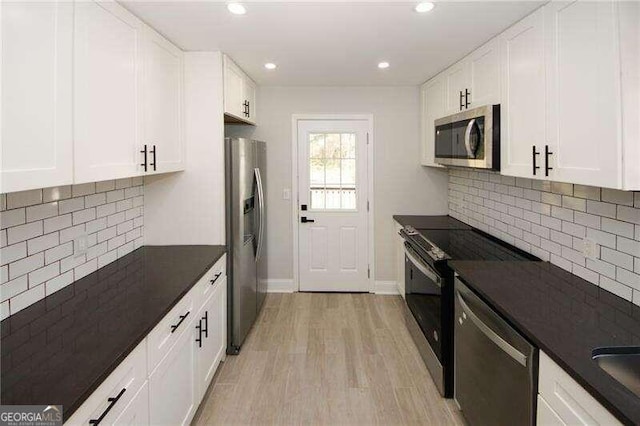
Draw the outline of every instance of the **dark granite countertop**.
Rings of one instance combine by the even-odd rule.
[[[467,284],[516,328],[564,369],[596,399],[623,423],[640,425],[640,399],[601,369],[592,360],[592,350],[598,347],[640,345],[640,307],[563,270],[547,262],[518,262],[452,261],[451,265]]]
[[[393,219],[401,225],[404,226],[410,225],[417,229],[459,229],[470,230],[472,227],[450,216],[444,215],[435,216],[413,215],[394,215]]]
[[[225,253],[225,246],[144,246],[102,268],[6,319],[1,324],[1,404],[39,405],[58,404],[63,406],[66,421],[100,384],[171,309]]]

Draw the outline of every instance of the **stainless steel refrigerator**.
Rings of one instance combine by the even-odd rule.
[[[267,245],[266,218],[267,210],[265,201],[266,181],[266,144],[263,142],[239,138],[225,138],[226,219],[228,295],[228,337],[227,354],[237,354],[259,313],[266,295],[267,263]]]

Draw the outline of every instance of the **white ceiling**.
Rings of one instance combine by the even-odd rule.
[[[220,50],[228,54],[252,77],[261,85],[349,86],[354,85],[416,85],[423,82],[526,15],[544,2],[538,1],[503,1],[437,2],[434,11],[419,15],[413,9],[416,3],[403,1],[367,2],[304,1],[290,2],[243,2],[247,9],[246,16],[231,15],[227,10],[225,1],[145,1],[120,1],[124,6],[186,51]],[[391,67],[383,71],[377,68],[377,62],[390,61]],[[269,71],[264,68],[265,62],[276,62],[278,70]]]

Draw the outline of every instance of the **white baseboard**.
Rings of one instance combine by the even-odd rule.
[[[399,295],[398,286],[396,281],[375,281],[375,294],[386,295]]]
[[[267,293],[294,293],[294,288],[293,279],[267,279]]]

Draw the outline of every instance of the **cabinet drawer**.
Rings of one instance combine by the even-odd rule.
[[[540,354],[539,377],[539,393],[549,406],[565,424],[578,425],[592,425],[596,424],[619,425],[619,421],[612,415],[568,374],[545,354],[541,350]]]
[[[185,330],[189,329],[196,312],[194,300],[194,289],[192,288],[171,310],[158,324],[149,334],[147,338],[148,352],[148,369],[150,376],[158,364],[166,355]]]
[[[146,348],[145,341],[142,341],[91,395],[65,424],[74,425],[88,425],[90,420],[101,420],[100,424],[111,424],[115,421],[134,398],[146,380],[147,375],[146,360]]]
[[[194,287],[192,291],[194,295],[196,309],[199,310],[205,303],[213,292],[213,290],[223,283],[226,276],[226,255],[223,255],[215,264],[200,280]]]

